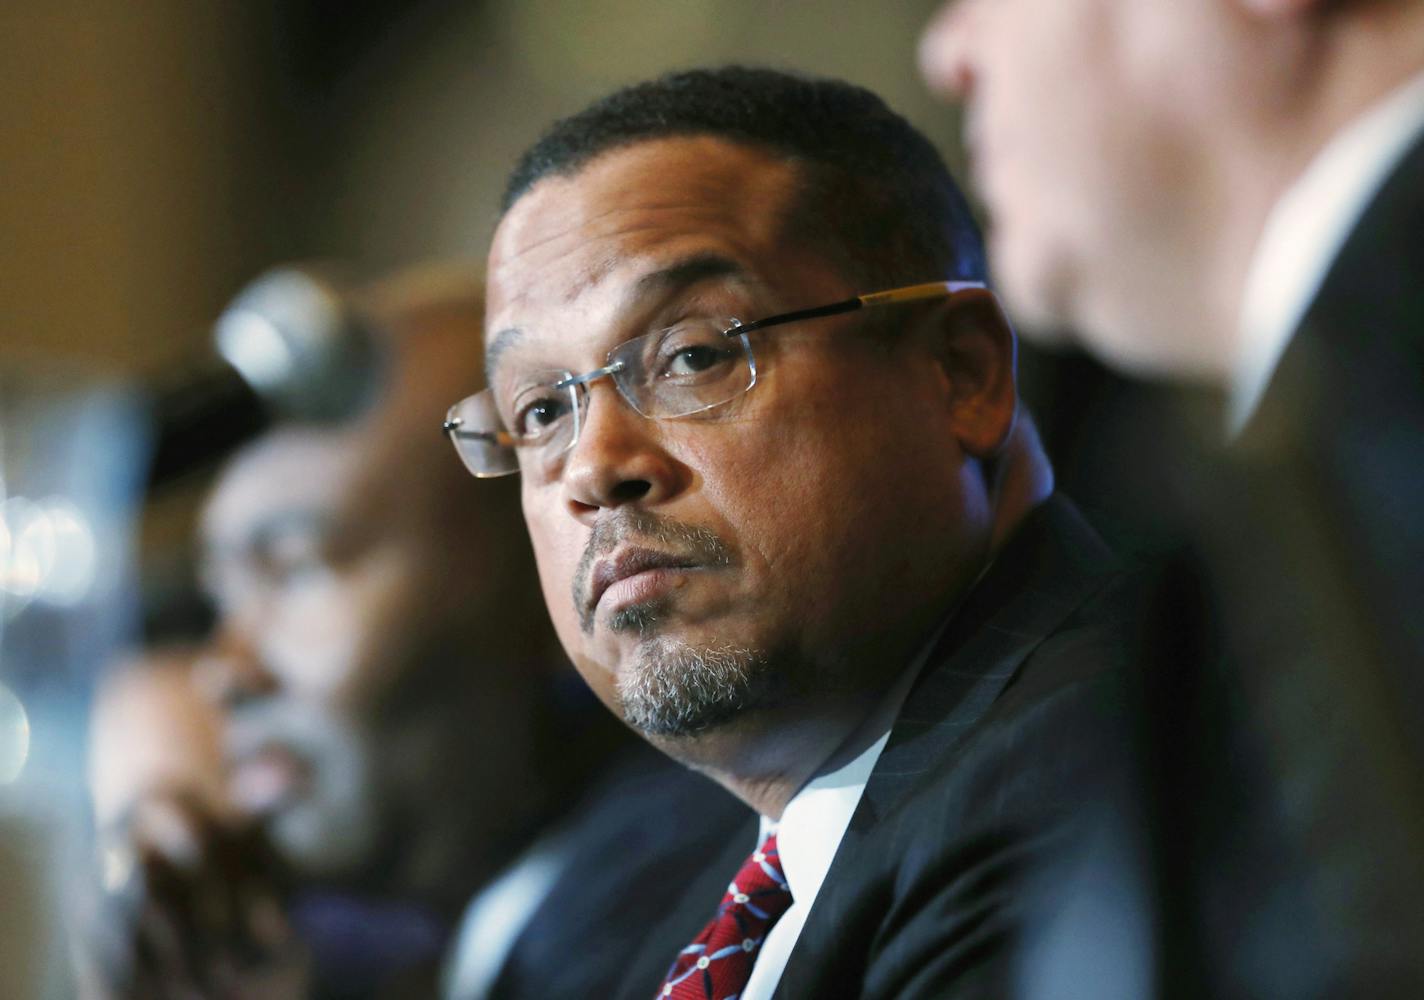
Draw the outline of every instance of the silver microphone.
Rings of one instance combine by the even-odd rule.
[[[215,460],[263,430],[275,418],[336,422],[355,414],[371,400],[379,384],[381,365],[378,344],[340,283],[317,268],[286,266],[270,270],[245,287],[218,318],[213,331],[213,354],[164,373],[150,383],[154,428],[154,451],[148,475],[150,490]]]

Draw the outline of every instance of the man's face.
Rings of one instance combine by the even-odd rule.
[[[301,867],[316,872],[343,872],[363,862],[381,834],[390,790],[381,757],[396,753],[381,706],[409,681],[427,651],[421,598],[443,584],[427,577],[419,547],[371,514],[370,448],[348,434],[312,431],[276,433],[228,468],[206,510],[203,525],[207,583],[219,609],[219,641],[205,663],[223,689],[232,795],[238,808],[267,818],[276,843]]]
[[[525,461],[521,495],[547,603],[566,651],[599,696],[626,720],[652,734],[686,736],[794,700],[860,692],[874,682],[854,666],[877,643],[893,658],[906,630],[923,626],[926,596],[945,594],[976,569],[987,537],[987,502],[948,425],[946,378],[913,330],[925,314],[911,309],[891,320],[898,334],[870,333],[860,317],[822,319],[751,335],[759,372],[753,390],[706,414],[656,421],[633,412],[608,379],[591,384],[581,437],[548,471]],[[555,368],[581,373],[602,366],[610,349],[628,339],[698,317],[753,319],[867,292],[783,232],[783,220],[799,180],[794,166],[760,151],[710,138],[648,141],[601,156],[572,176],[543,178],[509,210],[496,235],[488,268],[491,387],[509,395],[529,373]]]
[[[990,241],[997,275],[1021,319],[1042,331],[1069,324],[1106,358],[1129,369],[1203,367],[1201,338],[1178,338],[1176,327],[1151,314],[1151,303],[1179,300],[1166,289],[1181,282],[1184,271],[1199,283],[1221,201],[1209,191],[1214,178],[1201,161],[1224,56],[1218,4],[1171,0],[951,0],[928,27],[921,43],[921,67],[931,87],[966,104],[966,136],[976,185],[991,212]]]

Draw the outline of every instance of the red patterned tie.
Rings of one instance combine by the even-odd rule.
[[[740,994],[748,981],[754,961],[768,931],[792,901],[780,863],[774,832],[741,868],[728,888],[715,916],[691,945],[681,951],[669,971],[657,996],[685,1000],[732,1000]]]

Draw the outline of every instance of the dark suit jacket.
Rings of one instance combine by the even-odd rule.
[[[1377,194],[1348,239],[1283,356],[1258,409],[1233,451],[1241,478],[1233,502],[1261,550],[1261,558],[1231,563],[1230,576],[1245,581],[1232,592],[1245,594],[1268,582],[1283,598],[1250,601],[1251,619],[1268,619],[1255,633],[1285,625],[1306,626],[1312,643],[1323,643],[1331,656],[1350,662],[1353,673],[1369,661],[1380,675],[1341,679],[1355,688],[1377,685],[1379,724],[1392,726],[1417,766],[1424,766],[1424,725],[1417,725],[1419,706],[1424,706],[1424,475],[1424,140],[1423,136]]]
[[[1013,939],[1026,914],[1037,856],[1063,831],[1074,803],[1092,792],[1119,748],[1121,662],[1131,643],[1132,618],[1119,564],[1067,500],[1054,496],[1030,515],[945,630],[901,711],[782,977],[777,995],[794,998],[1002,996],[1013,970]],[[750,827],[660,926],[652,929],[636,980],[619,995],[646,999],[675,954],[709,918],[730,875],[753,846]]]
[[[1228,996],[1418,995],[1424,984],[1424,714],[1424,146],[1421,139],[1381,188],[1345,243],[1274,373],[1259,408],[1206,493],[1199,546],[1206,592],[1222,626],[1223,664],[1192,696],[1198,707],[1181,744],[1200,748],[1164,785],[1202,788],[1191,815],[1179,815],[1173,842],[1158,845],[1159,869],[1189,857],[1200,955],[1181,958],[1213,970],[1209,993]]]

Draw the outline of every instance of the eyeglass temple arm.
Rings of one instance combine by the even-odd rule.
[[[736,326],[726,332],[730,335],[738,335],[781,324],[808,319],[850,312],[865,308],[947,297],[967,289],[984,287],[981,282],[958,281],[942,281],[919,284],[860,296],[823,306],[789,312],[749,323]]]
[[[484,432],[463,429],[463,420],[459,418],[445,420],[442,425],[442,433],[450,437],[482,439],[501,446],[513,446],[515,442],[512,436],[504,431],[494,431]]]

